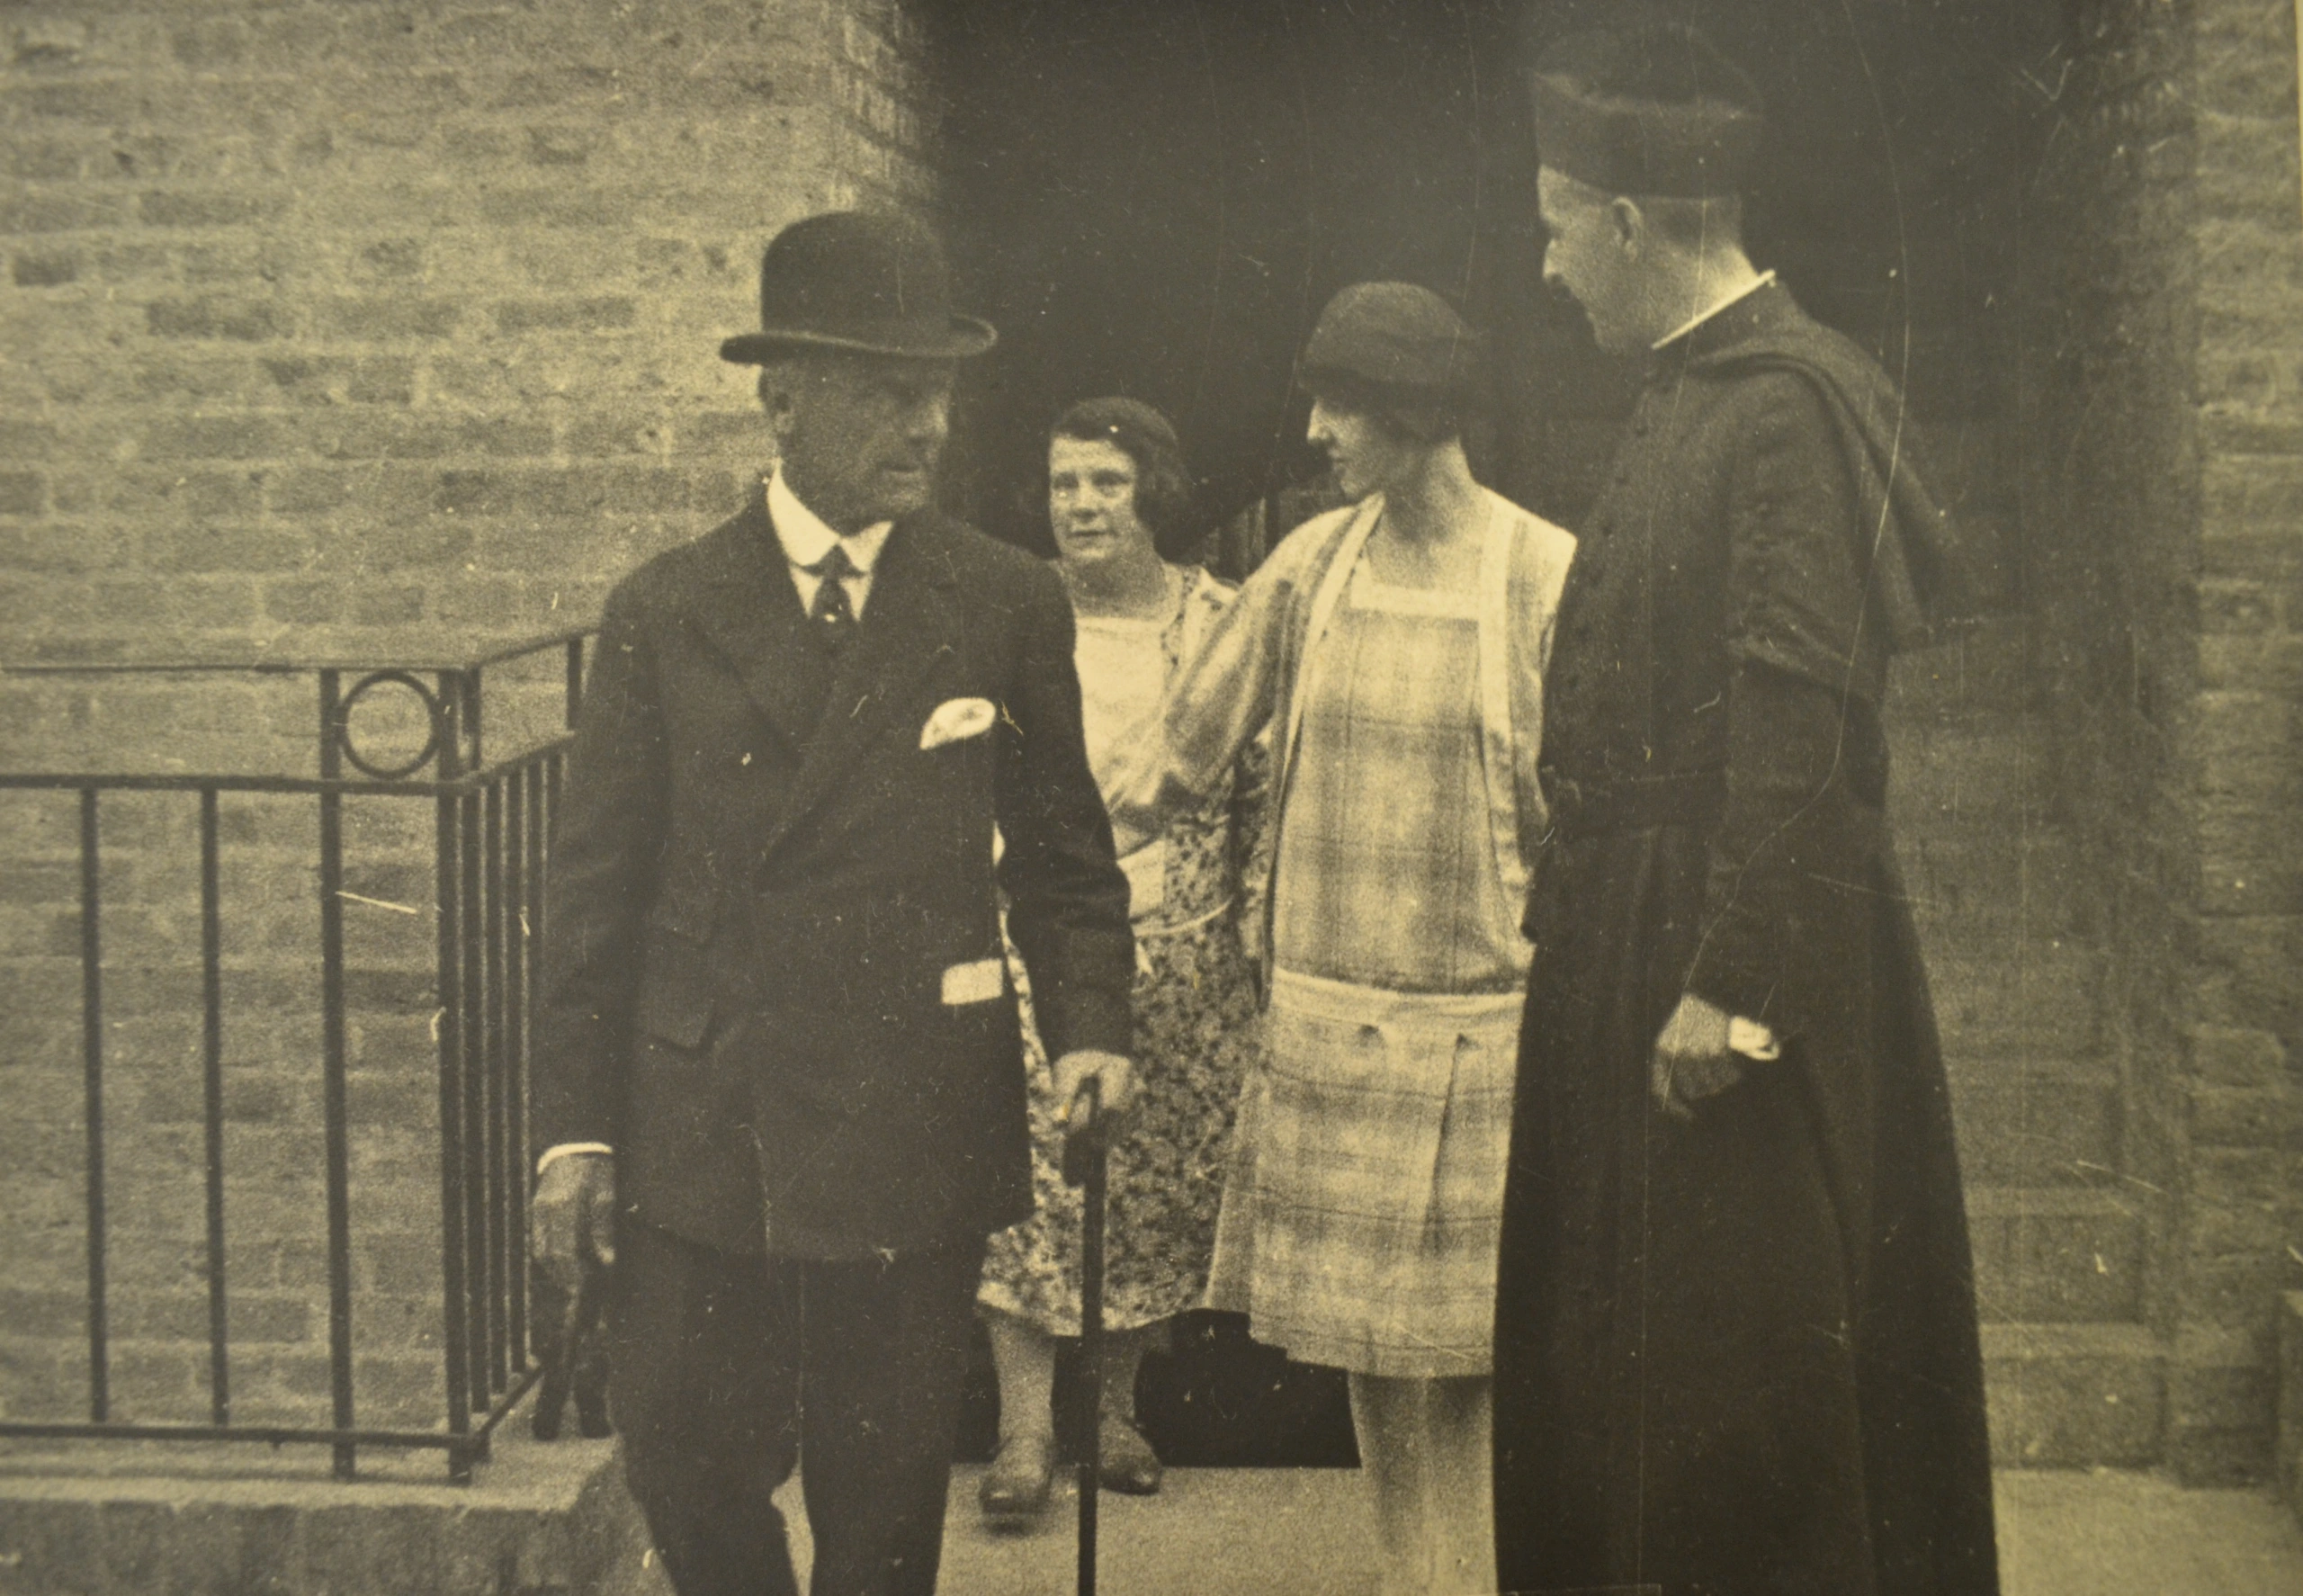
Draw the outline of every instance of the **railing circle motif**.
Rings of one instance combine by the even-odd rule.
[[[341,699],[336,713],[335,736],[344,756],[357,770],[378,780],[399,780],[412,776],[431,762],[443,748],[446,733],[444,708],[436,694],[419,678],[406,671],[391,669],[373,672],[361,678]],[[352,734],[351,719],[356,706],[373,688],[389,686],[404,687],[415,695],[425,711],[428,734],[418,753],[402,764],[378,764],[363,755]]]

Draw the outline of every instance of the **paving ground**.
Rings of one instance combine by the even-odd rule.
[[[427,1596],[504,1590],[506,1567],[519,1567],[524,1585],[581,1591],[587,1596],[670,1596],[622,1489],[608,1441],[537,1446],[512,1429],[473,1487],[445,1484],[437,1457],[363,1457],[362,1483],[346,1488],[327,1480],[326,1454],[304,1448],[0,1447],[0,1592],[141,1593],[178,1589],[335,1591],[345,1596]],[[1999,1475],[1998,1503],[2005,1596],[2303,1596],[2303,1525],[2266,1491],[2187,1491],[2146,1472],[2021,1470]],[[1101,1589],[1107,1596],[1355,1596],[1372,1592],[1366,1520],[1357,1470],[1175,1469],[1157,1499],[1105,1498]],[[945,1596],[1066,1596],[1074,1587],[1073,1504],[1067,1493],[1031,1535],[990,1533],[974,1506],[980,1466],[954,1470],[942,1585]],[[796,1486],[786,1495],[802,1569],[808,1555]],[[292,1542],[252,1563],[248,1536]]]
[[[2184,1490],[2147,1473],[2039,1471],[2003,1474],[1999,1477],[2000,1538],[2006,1596],[2295,1596],[2303,1591],[2303,1529],[2291,1511],[2263,1491]]]
[[[1998,1492],[2004,1596],[2295,1596],[2303,1592],[2303,1524],[2263,1492],[2184,1490],[2148,1473],[2028,1471],[2002,1474]],[[1373,1589],[1357,1472],[1343,1470],[1176,1470],[1157,1499],[1104,1498],[1099,1589],[1108,1596],[1358,1596]],[[1020,1536],[988,1532],[974,1509],[977,1468],[955,1470],[941,1590],[948,1596],[1062,1596],[1073,1589],[1072,1512],[1067,1497],[1034,1534]],[[614,1596],[668,1596],[668,1589],[650,1570],[623,1568]]]

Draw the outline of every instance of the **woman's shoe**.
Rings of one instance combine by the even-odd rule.
[[[1107,1410],[1100,1416],[1098,1477],[1103,1489],[1126,1494],[1147,1495],[1160,1492],[1164,1468],[1149,1441],[1131,1420]]]
[[[1026,1434],[1002,1437],[993,1460],[981,1482],[978,1500],[985,1515],[1001,1527],[1022,1527],[1043,1514],[1050,1499],[1055,1464],[1055,1448],[1052,1435]]]

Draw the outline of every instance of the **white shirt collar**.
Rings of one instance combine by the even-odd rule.
[[[1660,351],[1700,326],[1775,281],[1776,273],[1771,269],[1762,273],[1744,286],[1731,292],[1658,340],[1651,346],[1653,350]]]
[[[859,575],[870,575],[892,530],[892,522],[880,522],[848,535],[838,534],[810,510],[789,487],[779,467],[768,480],[766,489],[766,506],[776,535],[789,563],[804,568],[814,566],[824,558],[835,542],[842,544]]]

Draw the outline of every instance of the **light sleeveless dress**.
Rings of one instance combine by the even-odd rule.
[[[1362,561],[1306,668],[1304,707],[1279,837],[1274,890],[1274,972],[1265,1051],[1243,1094],[1235,1158],[1219,1223],[1209,1305],[1247,1312],[1254,1337],[1305,1361],[1389,1376],[1474,1376],[1489,1372],[1497,1241],[1522,989],[1528,956],[1490,838],[1481,746],[1476,597],[1387,587]]]

